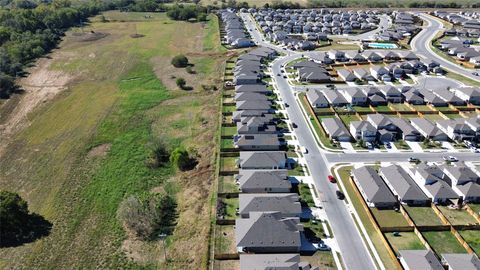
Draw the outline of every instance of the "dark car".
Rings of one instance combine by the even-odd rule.
[[[343,200],[345,197],[345,196],[341,191],[337,190],[336,193],[337,197],[339,200]]]
[[[293,128],[297,128],[298,126],[296,123],[292,122],[292,124]]]
[[[289,107],[289,104],[287,103],[283,104],[286,106],[284,107]]]

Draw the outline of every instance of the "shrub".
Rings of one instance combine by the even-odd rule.
[[[129,196],[120,204],[117,215],[119,219],[122,223],[126,230],[143,240],[152,240],[157,238],[159,234],[170,234],[173,230],[176,217],[176,203],[174,197],[165,193],[146,193],[139,196]]]
[[[181,78],[177,78],[176,81],[176,85],[181,89],[185,89],[186,83],[185,79]]]
[[[172,57],[171,63],[174,67],[178,68],[182,68],[187,67],[189,63],[188,58],[184,55],[178,55],[173,58]]]
[[[187,150],[183,147],[178,147],[171,153],[170,158],[170,162],[177,168],[182,171],[185,171],[193,169],[196,166],[197,162],[195,158],[191,156]]]
[[[146,164],[148,167],[153,168],[157,168],[164,165],[169,162],[169,158],[170,154],[168,148],[166,144],[163,140],[158,139],[154,139],[148,146],[149,150],[150,148],[150,153],[147,159]]]

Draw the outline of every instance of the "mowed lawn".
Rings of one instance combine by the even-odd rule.
[[[219,103],[219,91],[206,91],[196,86],[202,84],[219,86],[225,57],[223,48],[219,46],[218,22],[214,16],[207,24],[170,21],[164,14],[155,14],[149,19],[142,13],[107,12],[104,17],[111,21],[103,24],[97,17],[83,31],[109,33],[106,37],[95,41],[81,42],[71,32],[82,33],[77,29],[69,32],[51,61],[50,69],[62,72],[73,78],[67,90],[29,116],[31,124],[15,137],[0,160],[0,183],[3,189],[19,192],[28,202],[31,210],[40,214],[53,223],[52,233],[43,239],[19,247],[0,250],[0,264],[3,269],[86,269],[165,268],[161,241],[142,243],[128,238],[116,217],[119,203],[128,196],[154,190],[165,190],[175,195],[178,203],[178,218],[174,233],[167,238],[167,253],[172,254],[168,268],[204,268],[207,262],[212,187],[214,182],[213,168]],[[160,139],[172,149],[180,145],[197,150],[199,164],[193,172],[178,173],[169,165],[156,169],[149,168],[144,164],[151,152],[151,145]],[[183,91],[169,86],[175,80],[162,74],[183,74],[187,72],[171,68],[170,61],[172,55],[185,53],[195,65],[196,74],[186,77],[187,84],[195,86],[193,91]],[[134,33],[142,34],[142,38],[131,38]]]
[[[463,231],[459,231],[460,234],[464,239],[470,246],[475,252],[478,255],[480,255],[480,231],[476,230],[467,230]]]
[[[417,227],[418,226],[428,226],[443,225],[442,221],[440,219],[435,213],[431,207],[416,207],[404,206],[405,209]]]
[[[418,237],[414,232],[400,232],[400,236],[394,236],[393,233],[385,233],[385,236],[394,249],[397,254],[399,250],[422,250],[426,249]]]
[[[469,213],[465,210],[461,209],[462,210],[452,209],[451,209],[446,206],[438,206],[438,207],[442,213],[449,221],[452,225],[463,225],[474,224],[478,224],[478,223],[474,217]]]
[[[426,232],[422,232],[422,234],[427,241],[435,251],[437,254],[450,253],[465,253],[467,252],[457,240],[453,234],[449,231],[430,231]]]

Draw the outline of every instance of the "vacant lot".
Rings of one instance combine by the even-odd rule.
[[[443,214],[449,221],[452,225],[461,225],[476,224],[478,223],[475,218],[471,215],[465,210],[463,210],[451,209],[446,206],[438,206],[438,207]]]
[[[219,93],[201,90],[200,84],[219,85],[225,56],[218,44],[218,30],[216,17],[206,24],[169,21],[164,14],[156,14],[150,19],[145,19],[145,14],[110,12],[105,14],[106,19],[119,20],[105,23],[94,20],[86,29],[69,32],[57,51],[48,60],[48,70],[70,78],[63,91],[38,108],[28,117],[29,125],[13,137],[0,160],[0,185],[6,189],[19,192],[29,203],[32,210],[42,215],[54,224],[51,234],[42,240],[22,246],[0,250],[0,266],[10,269],[118,269],[148,267],[164,268],[163,257],[158,254],[162,246],[160,240],[138,245],[125,234],[116,217],[117,206],[125,197],[149,191],[165,190],[175,195],[178,203],[178,218],[174,233],[167,238],[167,253],[176,254],[168,266],[174,268],[192,267],[197,270],[206,264],[210,221],[214,155]],[[161,140],[171,149],[180,145],[197,150],[199,163],[193,172],[178,173],[168,164],[157,169],[150,169],[145,164],[154,143]],[[185,75],[186,71],[171,69],[170,56],[184,53],[195,66],[196,74]],[[195,87],[193,91],[181,91],[174,87],[174,76],[185,76],[188,85]],[[86,42],[78,41],[78,37],[91,31],[107,34],[104,38]],[[131,38],[134,33],[145,35],[140,38]]]
[[[466,251],[461,245],[450,231],[430,231],[428,232],[422,232],[422,234],[427,241],[435,251],[437,254],[450,253],[466,253]]]
[[[443,225],[443,224],[439,218],[432,209],[433,208],[427,207],[414,207],[404,206],[405,209],[414,222],[416,226],[426,226]]]
[[[411,232],[402,232],[401,231],[400,236],[393,236],[393,233],[385,233],[385,236],[392,246],[397,254],[399,250],[422,250],[426,249],[425,247],[415,233]]]

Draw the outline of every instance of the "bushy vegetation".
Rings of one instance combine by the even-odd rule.
[[[184,55],[178,55],[174,57],[173,57],[171,61],[171,63],[174,67],[179,68],[184,68],[188,66],[189,62],[188,58]]]
[[[167,12],[168,17],[169,17],[174,20],[186,20],[184,21],[191,20],[206,21],[207,17],[207,10],[205,7],[198,5],[175,5],[171,7],[170,7]]]
[[[164,192],[165,193],[145,193],[138,196],[128,196],[120,205],[118,211],[118,217],[120,221],[124,226],[126,230],[143,240],[155,240],[162,234],[171,234],[175,225],[176,211],[176,203],[174,197]]]
[[[170,162],[177,168],[182,171],[185,171],[193,169],[196,166],[197,162],[194,151],[191,150],[192,153],[189,153],[184,147],[180,146],[181,147],[178,147],[171,153],[170,158]]]
[[[0,191],[0,219],[1,223],[0,230],[0,247],[14,246],[29,242],[48,234],[51,228],[52,224],[37,214],[33,213],[29,213],[27,202],[21,198],[18,194],[6,191]]]

